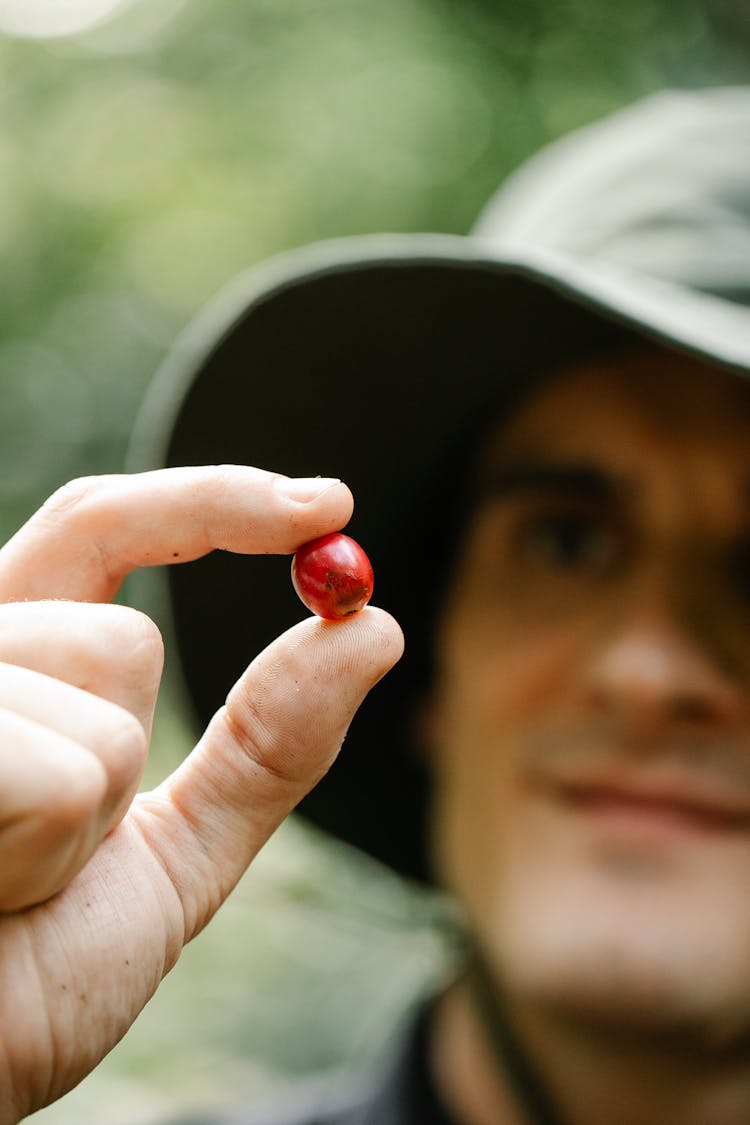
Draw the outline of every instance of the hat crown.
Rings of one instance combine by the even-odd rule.
[[[483,210],[473,231],[504,252],[544,249],[589,262],[670,281],[750,306],[750,88],[730,87],[699,91],[666,91],[653,96],[549,145],[512,174]]]

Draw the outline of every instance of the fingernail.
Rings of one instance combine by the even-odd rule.
[[[293,478],[284,480],[279,484],[288,497],[299,502],[310,502],[316,499],[324,492],[342,482],[338,478],[316,477],[309,478]]]

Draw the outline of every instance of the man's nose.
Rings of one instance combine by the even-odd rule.
[[[691,628],[687,616],[651,605],[641,607],[611,628],[589,666],[587,688],[590,703],[635,732],[657,734],[665,725],[702,729],[729,728],[746,715],[748,699],[744,684],[722,653],[719,645]]]

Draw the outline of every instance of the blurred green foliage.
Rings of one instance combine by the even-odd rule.
[[[690,86],[746,82],[750,76],[750,27],[741,0],[377,0],[146,0],[114,20],[75,38],[47,40],[0,39],[0,525],[4,538],[58,485],[74,475],[119,470],[143,390],[177,333],[199,306],[238,271],[273,253],[316,239],[378,230],[467,232],[479,209],[507,172],[547,140],[665,85]],[[194,1097],[197,1082],[208,1104],[265,1086],[276,1071],[299,1072],[363,1060],[404,1003],[438,973],[445,957],[433,936],[434,905],[407,894],[393,880],[294,833],[287,827],[256,875],[185,956],[187,976],[170,978],[134,1033],[79,1093],[42,1115],[51,1122],[143,1120]],[[157,737],[156,773],[178,759],[187,734],[169,710]]]
[[[134,415],[148,379],[180,327],[201,303],[238,270],[276,251],[319,238],[375,230],[430,229],[463,232],[506,172],[547,139],[665,84],[693,85],[746,80],[750,68],[737,31],[741,8],[728,3],[588,0],[379,0],[249,0],[244,3],[150,0],[88,34],[56,41],[0,39],[2,98],[0,102],[0,440],[0,528],[6,535],[58,484],[76,474],[119,469]]]

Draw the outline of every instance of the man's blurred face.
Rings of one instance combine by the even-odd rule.
[[[512,993],[612,1027],[708,1032],[722,1038],[750,1025],[750,389],[736,379],[654,350],[587,364],[547,380],[496,434],[481,460],[480,495],[444,612],[438,647],[439,675],[430,711],[435,770],[434,847],[444,882],[458,894],[488,964]]]

